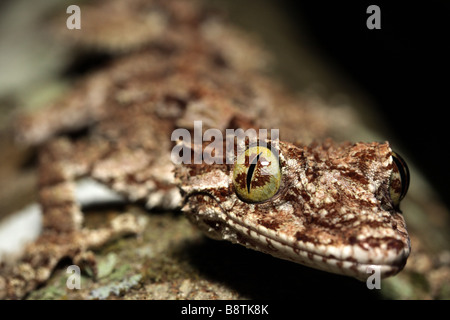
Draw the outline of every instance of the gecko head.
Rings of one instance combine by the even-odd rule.
[[[183,165],[177,169],[177,178],[184,197],[183,210],[191,221],[196,224],[209,236],[216,239],[225,239],[274,256],[326,271],[353,276],[359,279],[367,279],[371,271],[378,268],[382,277],[393,275],[403,269],[410,251],[410,244],[405,222],[399,206],[407,191],[409,175],[405,162],[391,149],[388,143],[335,143],[331,141],[305,146],[280,142],[274,145],[268,140],[268,148],[251,146],[241,155],[236,157],[233,165],[221,164]]]

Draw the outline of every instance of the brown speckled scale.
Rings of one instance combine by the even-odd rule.
[[[231,168],[222,165],[212,166],[187,165],[176,169],[185,199],[183,210],[191,221],[199,225],[206,234],[217,239],[226,239],[275,256],[332,272],[350,275],[362,279],[367,279],[367,267],[379,266],[382,277],[392,275],[403,268],[410,251],[409,239],[402,214],[396,210],[389,196],[390,176],[393,169],[391,150],[387,143],[335,143],[329,140],[322,144],[298,145],[279,142],[279,153],[282,170],[282,180],[280,190],[272,199],[259,203],[247,203],[239,199],[233,187]]]

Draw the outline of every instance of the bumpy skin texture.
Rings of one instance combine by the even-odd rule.
[[[373,143],[341,144],[328,141],[322,144],[312,144],[307,146],[279,142],[279,155],[282,174],[281,188],[274,197],[264,202],[253,204],[242,201],[235,193],[232,178],[232,165],[187,165],[176,170],[185,198],[183,210],[193,223],[197,223],[205,233],[216,239],[226,239],[269,254],[316,268],[336,273],[349,275],[361,279],[368,279],[368,267],[379,268],[381,276],[390,276],[403,269],[410,250],[409,239],[402,214],[396,210],[389,196],[390,179],[393,168],[392,152],[388,144]]]
[[[0,271],[0,297],[18,298],[47,280],[59,260],[65,257],[78,261],[87,261],[95,268],[95,260],[89,250],[98,247],[117,236],[140,233],[142,223],[129,214],[121,217],[109,227],[97,230],[83,228],[83,214],[74,196],[74,185],[77,178],[90,177],[122,194],[131,201],[143,203],[149,208],[173,209],[182,206],[188,217],[213,238],[227,239],[270,254],[330,271],[360,277],[366,273],[365,266],[371,264],[382,266],[383,275],[394,274],[403,267],[409,252],[409,242],[403,218],[390,202],[388,186],[392,168],[389,145],[385,144],[339,144],[329,141],[319,144],[308,144],[314,139],[321,141],[334,131],[324,117],[327,112],[316,103],[290,96],[276,82],[261,75],[268,57],[252,39],[224,23],[220,18],[192,2],[171,0],[158,1],[132,0],[98,2],[92,8],[83,6],[83,30],[74,37],[80,46],[93,45],[116,56],[104,67],[83,77],[67,95],[44,111],[22,117],[17,124],[20,141],[39,146],[39,195],[44,217],[44,230],[41,237],[27,248],[23,259],[16,265]],[[280,191],[274,198],[262,204],[248,204],[238,199],[233,190],[231,180],[232,165],[179,166],[175,175],[170,153],[174,145],[170,135],[176,127],[192,130],[194,120],[202,121],[204,129],[279,128],[281,140],[299,144],[280,143],[280,157],[283,179]],[[159,27],[152,33],[140,32],[142,24],[135,22],[137,18]],[[86,135],[72,137],[63,134],[85,129]],[[120,30],[135,38],[123,39]]]

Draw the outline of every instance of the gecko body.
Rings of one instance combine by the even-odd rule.
[[[21,261],[1,273],[0,280],[0,296],[18,298],[46,281],[60,260],[66,258],[91,264],[95,271],[95,258],[91,251],[120,236],[141,233],[143,222],[127,213],[112,221],[110,226],[92,230],[84,227],[82,210],[75,196],[75,184],[78,179],[89,177],[119,193],[132,202],[140,203],[149,208],[182,209],[190,220],[212,238],[228,240],[279,257],[320,269],[362,279],[367,277],[367,266],[380,266],[382,276],[393,275],[403,268],[410,251],[409,240],[399,203],[407,188],[407,170],[387,143],[339,143],[324,139],[333,134],[332,124],[324,120],[325,108],[300,97],[293,97],[279,83],[262,74],[268,58],[253,40],[194,2],[133,0],[129,1],[107,1],[83,8],[83,29],[75,36],[79,46],[95,46],[99,49],[113,52],[114,57],[108,64],[82,77],[73,89],[47,109],[20,118],[17,123],[18,140],[39,147],[39,200],[43,213],[43,231],[38,240],[27,248]],[[257,159],[252,163],[235,164],[238,154],[229,155],[233,164],[173,164],[171,154],[176,142],[171,140],[171,133],[180,128],[193,132],[195,121],[202,121],[203,132],[214,128],[225,135],[226,129],[278,129],[281,137],[275,152],[249,148],[246,157]],[[70,136],[74,131],[86,134]],[[108,33],[102,26],[108,25]]]

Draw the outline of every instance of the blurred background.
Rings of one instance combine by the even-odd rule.
[[[448,24],[450,20],[450,2],[434,0],[417,4],[406,1],[358,1],[358,5],[353,1],[326,2],[318,1],[305,1],[297,6],[298,14],[293,1],[284,1],[285,8],[289,10],[291,19],[303,20],[321,52],[367,95],[381,116],[383,121],[411,158],[438,188],[443,199],[449,205],[448,188],[447,182],[450,178],[450,171],[445,169],[450,147],[446,111],[450,105],[448,97],[450,44],[450,28]],[[364,20],[368,15],[360,15],[371,3],[378,4],[381,10],[382,30],[369,30],[364,27]]]

